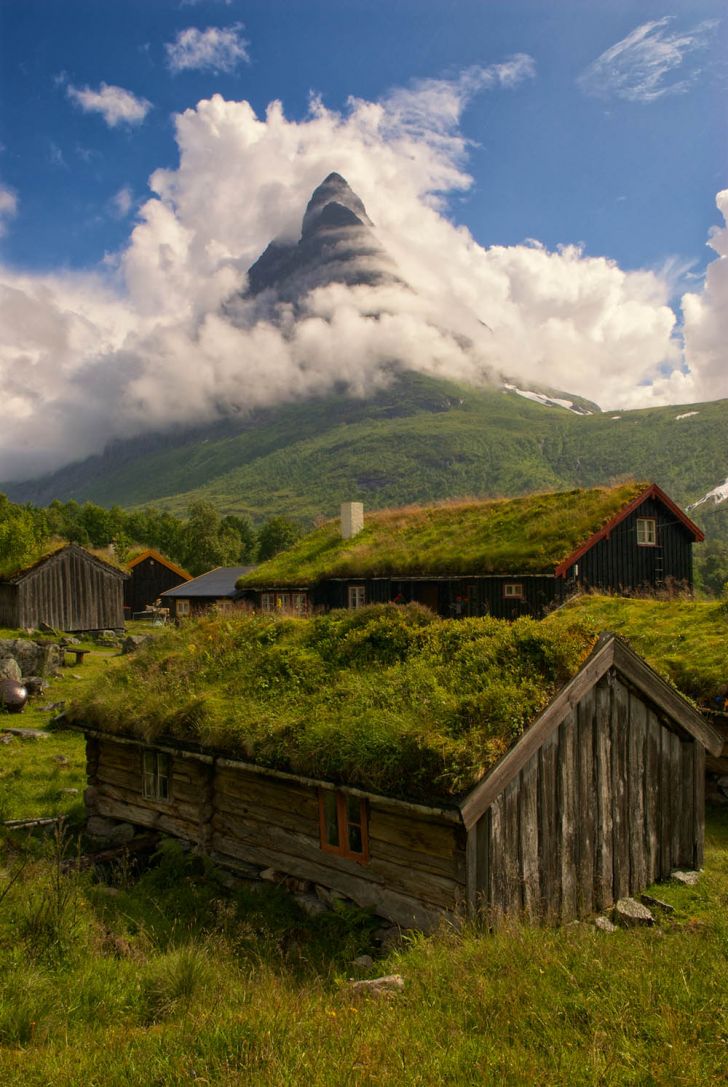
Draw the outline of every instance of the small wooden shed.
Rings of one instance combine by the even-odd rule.
[[[254,566],[218,567],[167,590],[159,595],[163,604],[170,609],[170,616],[174,619],[182,619],[201,614],[213,607],[225,609],[230,607],[243,596],[237,587],[237,581],[254,570]]]
[[[124,605],[130,617],[143,611],[160,597],[162,593],[192,580],[192,576],[183,569],[154,549],[147,549],[134,557],[127,565],[130,575],[124,586]]]
[[[69,544],[43,557],[35,563],[0,582],[0,626],[15,628],[36,628],[43,622],[54,628],[70,632],[109,629],[124,629],[123,589],[127,574],[117,567],[99,558],[77,544]]]
[[[231,754],[171,740],[146,743],[143,738],[86,727],[88,780],[86,803],[89,814],[160,830],[192,842],[218,863],[251,876],[266,867],[340,893],[404,926],[433,929],[442,917],[454,920],[466,913],[481,912],[491,919],[514,914],[565,922],[607,908],[620,897],[636,893],[680,867],[699,868],[703,859],[705,752],[720,753],[721,739],[700,714],[624,643],[612,635],[602,637],[590,657],[498,763],[458,802],[433,806],[259,766]]]

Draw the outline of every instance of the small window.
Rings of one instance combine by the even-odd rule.
[[[364,799],[333,790],[321,789],[319,795],[320,819],[320,835],[321,849],[364,863],[368,860],[367,806]]]
[[[169,801],[170,763],[169,756],[163,753],[149,750],[143,752],[142,766],[143,788],[143,795],[146,799]]]
[[[189,616],[190,612],[190,602],[186,599],[177,599],[176,606],[176,615],[179,617]]]
[[[637,530],[637,542],[638,546],[656,546],[656,520],[653,518],[638,518],[636,522]]]
[[[351,609],[357,609],[365,606],[366,602],[366,594],[364,585],[352,585],[348,587],[348,607]]]
[[[515,583],[505,582],[503,585],[503,595],[505,599],[523,599],[524,594],[523,591],[523,583]]]

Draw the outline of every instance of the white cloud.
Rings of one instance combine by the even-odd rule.
[[[639,26],[624,38],[605,51],[580,75],[578,82],[585,92],[603,98],[617,97],[631,101],[651,102],[666,95],[685,92],[701,72],[698,67],[688,68],[688,60],[692,55],[706,48],[717,23],[709,19],[683,32],[668,29],[673,21],[672,15]]]
[[[696,376],[697,391],[700,399],[714,399],[728,396],[728,189],[717,194],[716,203],[724,219],[724,225],[713,230],[708,244],[719,256],[708,266],[702,293],[686,293],[682,299],[686,360]]]
[[[126,217],[129,213],[133,205],[133,194],[129,186],[127,185],[119,189],[110,200],[110,206],[113,214],[120,218]]]
[[[151,104],[148,100],[135,96],[132,92],[120,87],[102,82],[98,90],[93,90],[88,87],[78,88],[69,83],[67,87],[67,96],[85,112],[95,112],[100,113],[109,127],[115,127],[120,124],[135,125],[142,123],[151,108]]]
[[[12,218],[17,214],[18,204],[17,194],[12,190],[4,185],[0,184],[0,238],[7,232],[7,221]]]
[[[250,61],[247,49],[248,43],[242,36],[243,24],[237,23],[226,28],[218,27],[209,27],[203,31],[192,27],[179,31],[174,41],[165,45],[168,67],[175,73],[186,70],[207,69],[217,72],[232,72],[241,61]]]
[[[108,440],[170,425],[209,421],[223,414],[329,392],[344,380],[354,393],[367,393],[391,381],[393,367],[478,382],[502,372],[522,388],[545,383],[592,398],[607,408],[690,401],[704,388],[728,396],[728,372],[717,310],[726,293],[712,264],[705,292],[686,304],[689,371],[681,356],[668,279],[653,271],[626,272],[611,260],[590,257],[573,245],[550,251],[537,242],[486,249],[447,217],[446,194],[467,190],[466,143],[457,125],[465,103],[478,85],[499,89],[516,79],[484,67],[451,81],[433,80],[375,102],[353,99],[341,114],[314,99],[306,119],[290,121],[277,102],[259,119],[249,104],[214,96],[176,117],[179,168],[157,171],[126,247],[107,269],[106,275],[37,277],[0,269],[0,393],[8,410],[0,437],[0,479],[28,475],[99,448]],[[298,239],[304,208],[314,188],[332,171],[340,172],[364,201],[379,243],[396,263],[401,282],[376,287],[328,285],[301,298],[299,311],[264,297],[245,299],[246,271],[273,238]],[[531,66],[523,59],[508,70],[527,78]],[[712,243],[724,253],[727,235],[719,231]]]

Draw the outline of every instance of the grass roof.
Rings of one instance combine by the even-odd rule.
[[[71,722],[106,731],[137,734],[149,741],[164,736],[215,748],[259,764],[410,799],[447,800],[467,791],[513,744],[560,687],[577,671],[596,639],[584,630],[554,631],[527,617],[512,623],[493,619],[441,620],[419,606],[380,605],[354,611],[336,611],[309,620],[237,616],[211,616],[162,635],[107,675],[68,710]]]
[[[17,561],[4,562],[0,559],[0,580],[8,581],[23,575],[44,562],[58,552],[66,548],[74,546],[92,556],[98,560],[126,574],[128,571],[124,563],[120,560],[112,547],[99,548],[75,544],[63,539],[54,538],[28,553],[25,560],[19,565]]]
[[[684,599],[662,600],[585,594],[574,598],[543,621],[548,630],[571,637],[575,631],[596,634],[606,629],[624,637],[641,656],[682,692],[698,702],[722,708],[728,693],[728,608],[721,602],[698,602]]]
[[[614,487],[544,493],[508,499],[466,500],[427,507],[418,506],[368,513],[363,531],[349,541],[341,538],[338,520],[327,522],[286,551],[259,565],[254,572],[238,581],[239,587],[308,585],[324,578],[354,576],[504,574],[553,573],[555,567],[645,489],[648,484],[631,481]]]

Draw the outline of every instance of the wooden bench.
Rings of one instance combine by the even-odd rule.
[[[73,654],[74,659],[71,665],[68,665],[66,660],[66,666],[79,666],[82,665],[85,657],[91,651],[87,649],[77,649],[73,647],[65,647],[64,652],[66,654]]]

